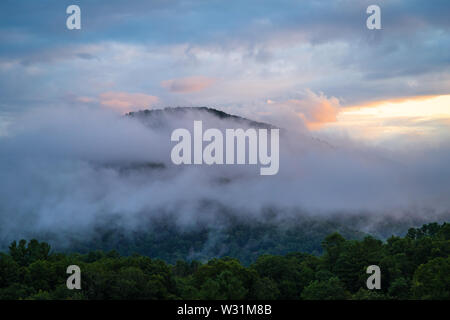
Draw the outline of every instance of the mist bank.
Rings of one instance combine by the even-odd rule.
[[[205,227],[215,230],[235,219],[249,223],[279,223],[298,220],[302,216],[349,221],[358,230],[383,234],[379,227],[386,221],[417,221],[414,225],[447,219],[450,206],[450,148],[448,144],[436,146],[418,145],[413,149],[391,152],[360,145],[355,142],[333,141],[332,137],[317,139],[304,128],[288,128],[280,132],[280,170],[275,176],[259,176],[259,166],[245,165],[200,166],[188,165],[176,166],[171,162],[170,153],[174,143],[169,140],[173,128],[192,128],[194,120],[202,120],[206,128],[247,128],[255,126],[254,122],[200,109],[191,108],[180,112],[143,113],[138,116],[122,116],[107,110],[81,107],[77,108],[48,108],[31,111],[11,121],[5,135],[0,137],[0,242],[4,244],[13,239],[38,235],[60,237],[61,242],[70,246],[70,239],[93,237],[100,227],[118,228],[131,233],[151,228],[154,221],[167,219],[182,232]]]

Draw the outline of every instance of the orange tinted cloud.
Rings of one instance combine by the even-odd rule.
[[[76,100],[80,102],[87,103],[95,102],[97,100],[94,98],[83,96],[79,96],[81,97],[77,97]]]
[[[158,97],[141,93],[114,92],[106,92],[101,94],[100,95],[100,101],[101,105],[121,111],[125,112],[130,111],[141,109],[148,108],[158,102]]]
[[[179,93],[187,93],[200,91],[212,85],[215,81],[215,79],[199,76],[197,77],[191,77],[175,79],[167,80],[161,82],[161,86],[167,89],[172,92]]]
[[[356,137],[374,140],[381,140],[401,136],[445,136],[448,134],[450,121],[450,95],[441,95],[439,96],[422,96],[385,100],[363,104],[359,106],[354,106],[342,108],[337,118],[337,122],[326,126],[330,130],[337,129],[344,129]]]
[[[340,110],[339,100],[334,97],[329,98],[322,94],[316,94],[310,90],[306,90],[303,99],[293,99],[282,102],[276,103],[270,100],[266,103],[273,105],[279,109],[303,120],[307,127],[312,130],[318,129],[324,125],[324,124],[337,121],[337,115]]]
[[[436,95],[422,95],[420,96],[414,96],[400,97],[392,98],[384,100],[378,100],[370,101],[356,105],[351,105],[345,106],[343,107],[347,110],[354,109],[379,107],[380,105],[389,103],[394,104],[400,104],[405,102],[414,101],[418,102],[421,101],[425,101],[436,97]]]

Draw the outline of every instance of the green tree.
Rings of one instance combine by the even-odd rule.
[[[450,299],[450,257],[444,258],[439,257],[432,260],[425,264],[419,266],[414,275],[413,282],[413,289],[414,297],[420,299]]]
[[[28,265],[33,262],[37,260],[45,260],[48,258],[50,251],[50,247],[46,242],[39,243],[37,240],[33,239],[28,242],[28,246],[26,240],[20,240],[18,244],[15,240],[9,247],[9,251],[10,255],[19,265],[24,266]]]
[[[404,300],[408,299],[410,296],[410,284],[408,280],[403,277],[400,277],[392,281],[388,290],[389,296],[390,296],[397,299]]]
[[[336,277],[332,277],[326,281],[321,281],[315,280],[303,290],[302,299],[307,300],[342,300],[349,299],[351,296],[349,292],[345,288],[342,282]]]
[[[352,298],[354,300],[386,300],[389,298],[388,297],[378,290],[370,290],[362,288],[360,288],[358,292],[353,295]]]
[[[339,257],[342,252],[343,247],[346,241],[339,233],[333,233],[325,238],[323,242],[322,241],[322,246],[325,250],[324,259],[325,264],[329,270],[332,270]]]

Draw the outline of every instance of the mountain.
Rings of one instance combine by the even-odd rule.
[[[338,192],[346,186],[339,181],[328,190],[332,181],[328,175],[347,170],[351,180],[356,178],[351,170],[341,164],[352,159],[350,166],[365,164],[369,161],[379,163],[383,161],[368,155],[360,161],[356,154],[346,157],[344,148],[338,148],[307,135],[279,135],[289,141],[280,150],[284,152],[296,151],[283,158],[284,172],[269,179],[253,173],[249,168],[176,166],[170,162],[170,129],[191,127],[194,120],[203,120],[204,127],[225,128],[274,128],[271,124],[251,120],[206,107],[177,107],[127,113],[121,120],[130,121],[132,129],[140,121],[153,131],[143,139],[133,143],[140,157],[129,157],[127,152],[114,162],[107,156],[86,165],[89,169],[86,177],[92,177],[93,193],[85,192],[89,197],[74,198],[76,209],[89,211],[88,204],[99,210],[84,229],[63,231],[53,228],[45,233],[37,232],[26,236],[49,242],[58,251],[87,252],[94,250],[117,250],[120,254],[130,255],[135,252],[174,263],[178,259],[195,259],[205,261],[211,258],[227,256],[236,257],[246,264],[253,262],[260,254],[286,254],[290,252],[300,251],[320,255],[322,251],[321,241],[330,233],[338,232],[348,239],[360,239],[369,233],[383,240],[393,234],[400,235],[405,234],[409,228],[433,221],[441,221],[448,218],[421,212],[404,215],[393,211],[391,217],[383,213],[338,211],[316,212],[304,205],[310,199],[328,204],[330,194],[341,201],[345,194]],[[139,134],[148,134],[148,130],[140,126]],[[321,155],[308,159],[301,156],[315,154]],[[362,173],[366,172],[366,166],[362,166]],[[85,184],[84,188],[89,189],[90,185]],[[66,198],[73,198],[70,192]],[[292,183],[300,180],[303,184]]]
[[[191,118],[197,120],[201,120],[204,122],[208,122],[215,119],[227,122],[233,122],[244,127],[264,128],[268,129],[276,127],[273,125],[261,122],[254,121],[240,116],[232,115],[216,109],[207,107],[168,107],[161,109],[143,110],[135,112],[130,112],[126,114],[127,117],[134,118],[144,122],[144,123],[153,128],[167,127],[169,121]]]

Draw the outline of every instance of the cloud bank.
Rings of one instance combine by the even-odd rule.
[[[300,132],[285,130],[280,141],[280,172],[274,176],[259,176],[259,166],[174,166],[170,160],[170,135],[172,128],[184,127],[192,130],[193,120],[201,117],[206,127],[224,128],[246,126],[242,122],[222,119],[196,111],[188,112],[182,117],[166,116],[163,126],[149,123],[116,114],[108,109],[76,108],[53,108],[28,113],[12,125],[6,136],[0,137],[0,148],[2,156],[0,163],[0,232],[3,242],[23,236],[56,232],[63,237],[70,235],[88,237],[98,226],[116,224],[128,230],[140,230],[155,218],[168,217],[181,228],[217,223],[217,216],[226,212],[231,216],[253,220],[264,220],[268,209],[281,219],[288,217],[292,219],[303,214],[323,216],[333,214],[347,215],[363,213],[374,218],[389,214],[395,216],[407,212],[417,215],[448,213],[450,202],[448,196],[450,189],[450,147],[446,145],[426,149],[422,147],[406,152],[389,153],[343,141],[322,141]]]

